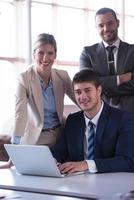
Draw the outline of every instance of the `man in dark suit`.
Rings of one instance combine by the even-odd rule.
[[[69,173],[81,171],[88,171],[92,173],[101,172],[99,173],[110,172],[134,172],[134,116],[133,114],[110,106],[103,101],[102,102],[101,95],[102,89],[98,75],[94,71],[90,69],[82,70],[75,75],[73,79],[73,87],[77,104],[78,104],[82,111],[77,112],[69,115],[67,119],[64,132],[59,141],[56,145],[52,150],[53,155],[59,163],[59,168],[62,173]],[[89,139],[92,134],[93,140]],[[92,156],[88,153],[92,152]],[[91,124],[93,125],[91,129]],[[91,142],[93,144],[90,146]]]
[[[95,20],[96,22],[96,26],[98,30],[99,34],[102,39],[102,42],[89,46],[84,47],[80,57],[80,69],[87,68],[93,68],[97,72],[100,77],[101,82],[103,87],[103,92],[105,100],[113,106],[125,109],[131,112],[134,112],[134,44],[129,44],[120,40],[118,36],[119,21],[117,18],[116,14],[112,9],[108,8],[102,8],[96,12]],[[109,47],[108,46],[112,47],[113,60],[114,64],[114,73],[111,73],[110,68],[111,65],[109,63],[112,61],[109,61],[108,52]]]

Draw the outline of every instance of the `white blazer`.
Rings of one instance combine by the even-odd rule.
[[[13,136],[21,136],[21,143],[24,144],[36,144],[37,141],[40,135],[44,122],[44,118],[43,99],[41,87],[39,77],[37,73],[36,68],[32,67],[30,67],[27,71],[23,73],[19,76],[16,95],[15,117],[15,120],[13,132]],[[60,123],[64,125],[65,121],[65,117],[63,116],[64,102],[64,95],[66,94],[75,102],[74,98],[74,94],[72,89],[72,85],[71,81],[67,72],[63,70],[52,69],[51,77],[52,81],[55,100],[56,104],[56,108]]]

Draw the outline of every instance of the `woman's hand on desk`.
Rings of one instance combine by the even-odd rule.
[[[88,166],[86,161],[81,161],[77,162],[67,162],[63,164],[61,164],[58,166],[61,173],[64,174],[69,173],[70,174],[71,173],[84,171],[88,170]]]
[[[10,168],[14,165],[13,164],[10,159],[6,162],[4,162],[0,163],[0,169],[3,169]]]

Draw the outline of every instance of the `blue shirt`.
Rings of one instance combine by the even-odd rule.
[[[40,77],[40,81],[42,90],[43,99],[44,107],[44,124],[43,129],[51,128],[59,124],[60,124],[60,122],[57,114],[55,100],[54,94],[53,90],[52,81],[50,80],[47,88],[45,88],[43,80]]]

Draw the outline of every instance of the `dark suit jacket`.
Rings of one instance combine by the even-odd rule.
[[[107,100],[108,100],[113,97],[113,102],[115,105],[119,103],[120,103],[121,107],[122,108],[132,112],[134,112],[134,45],[131,45],[127,43],[120,41],[120,42],[117,59],[117,74],[115,75],[111,75],[110,77],[109,73],[107,59],[105,48],[103,44],[104,43],[98,43],[91,46],[84,47],[80,57],[80,69],[87,68],[93,68],[98,74],[102,83],[103,89],[103,93],[104,93]],[[133,76],[131,80],[118,86],[117,85],[117,76],[128,72],[132,72]]]
[[[101,114],[99,120],[96,132],[95,141],[95,145],[94,149],[95,153],[95,158],[94,160],[96,164],[99,173],[100,172],[134,172],[134,115],[129,113],[125,111],[122,111],[118,109],[110,107],[108,104],[104,104],[104,106]],[[56,145],[52,150],[53,155],[59,162],[72,161],[80,161],[84,160],[84,141],[85,125],[85,121],[84,116],[82,111],[81,111],[68,115],[66,123],[65,131],[63,135],[59,141]]]

